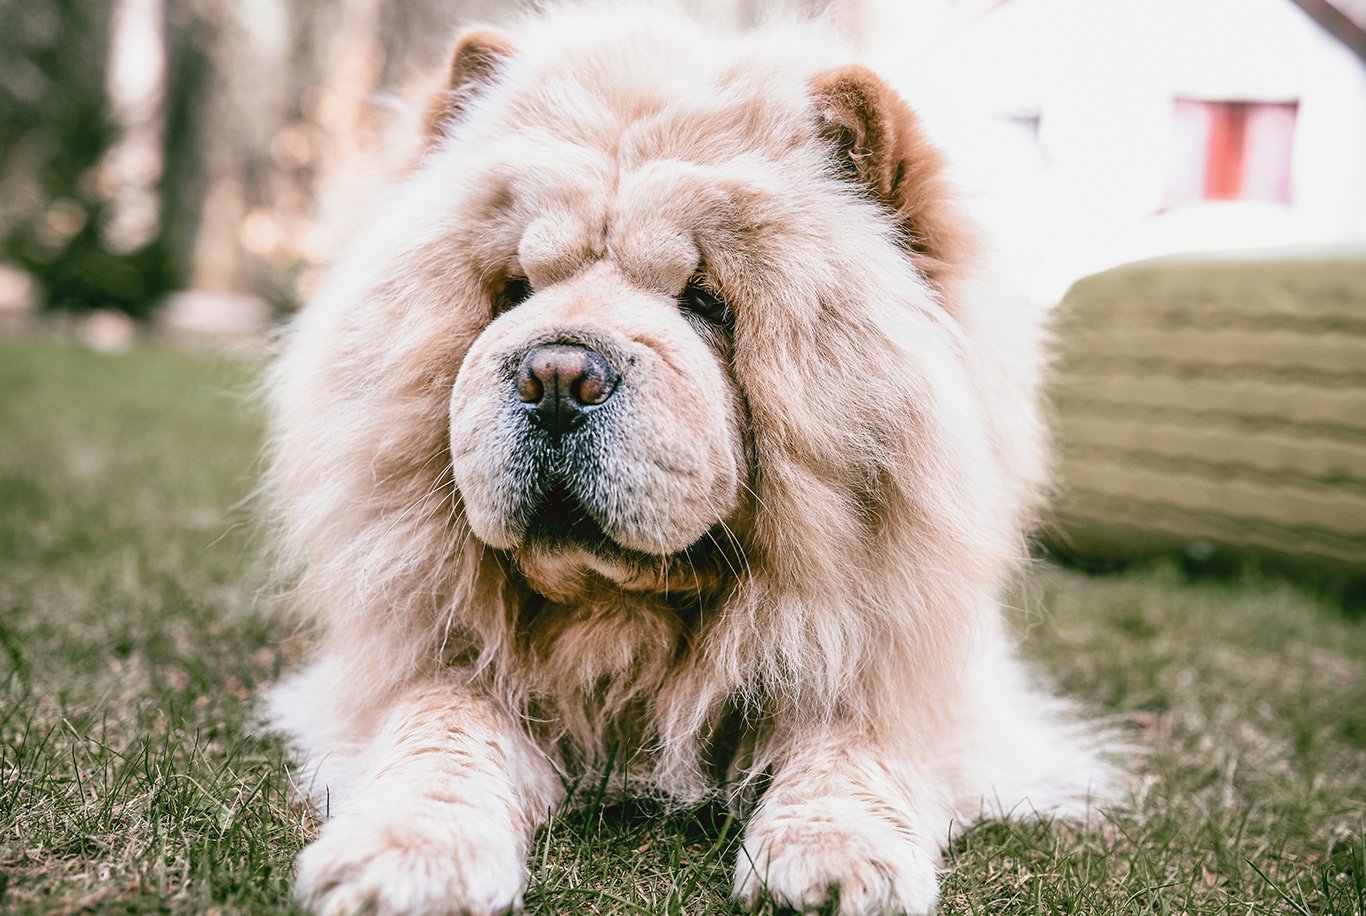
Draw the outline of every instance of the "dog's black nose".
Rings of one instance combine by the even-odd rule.
[[[517,374],[517,393],[532,422],[552,433],[562,433],[581,423],[588,410],[604,403],[615,391],[619,377],[606,360],[592,349],[580,345],[552,344],[533,348],[522,361]]]

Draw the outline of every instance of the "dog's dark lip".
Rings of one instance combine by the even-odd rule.
[[[556,549],[576,547],[602,558],[645,563],[656,563],[662,556],[642,552],[622,545],[609,535],[563,480],[556,480],[543,494],[525,525],[523,545]],[[695,562],[725,541],[724,526],[719,523],[689,546],[670,555]]]
[[[541,544],[552,547],[577,546],[596,551],[618,547],[563,480],[557,480],[544,492],[526,524],[525,535],[527,542]]]

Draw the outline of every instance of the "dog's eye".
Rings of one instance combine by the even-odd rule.
[[[528,279],[524,277],[514,276],[509,276],[503,282],[494,299],[494,315],[497,317],[529,299],[534,292]]]
[[[704,287],[697,278],[688,283],[679,298],[681,307],[712,324],[723,327],[729,326],[732,320],[732,315],[725,301]]]

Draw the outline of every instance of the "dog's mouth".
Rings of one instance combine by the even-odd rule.
[[[529,517],[525,529],[525,542],[546,548],[557,549],[580,547],[594,552],[607,551],[619,547],[563,480],[556,480],[544,493]]]
[[[719,522],[686,548],[666,555],[647,553],[623,545],[599,522],[567,483],[559,479],[548,487],[528,515],[519,547],[514,552],[517,564],[533,588],[543,595],[568,600],[593,583],[608,583],[615,591],[642,591],[680,598],[705,592],[724,580],[726,572],[743,567],[742,547],[729,527]]]
[[[545,491],[529,515],[524,530],[522,545],[543,552],[559,552],[575,548],[601,558],[652,564],[661,557],[624,546],[608,532],[607,528],[595,518],[566,481],[557,478]],[[733,538],[726,526],[719,523],[687,547],[670,555],[695,563],[714,545]]]

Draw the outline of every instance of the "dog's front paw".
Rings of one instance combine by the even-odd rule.
[[[843,916],[881,916],[885,914],[927,914],[933,912],[938,893],[935,865],[930,855],[913,840],[906,828],[873,814],[854,800],[823,799],[760,811],[749,826],[737,866],[735,897],[750,910],[767,902],[805,912],[816,910],[837,899],[835,911]]]
[[[519,910],[526,877],[525,866],[513,832],[473,813],[443,810],[438,814],[426,812],[390,813],[381,816],[345,815],[325,824],[318,839],[299,854],[296,894],[307,909],[322,916],[364,913],[385,916],[416,913],[425,916],[483,916]]]

